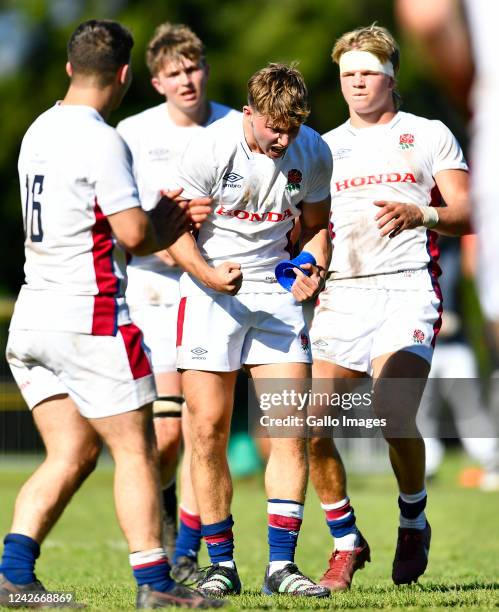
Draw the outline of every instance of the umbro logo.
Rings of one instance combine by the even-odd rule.
[[[170,156],[170,152],[168,149],[162,148],[156,148],[154,149],[150,149],[148,152],[149,159],[153,161],[158,161],[167,160]]]
[[[352,149],[350,148],[340,148],[338,149],[333,151],[332,156],[333,154],[333,160],[339,160],[344,159],[350,157]]]
[[[204,349],[201,347],[197,347],[193,349],[190,352],[198,356],[206,354],[208,351]]]
[[[235,183],[242,179],[243,177],[234,172],[230,172],[223,176],[223,180],[231,184]]]
[[[319,339],[313,342],[314,347],[315,346],[322,347],[327,346],[327,342],[321,339]]]

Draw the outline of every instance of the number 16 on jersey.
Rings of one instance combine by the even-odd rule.
[[[24,225],[25,235],[33,242],[42,242],[43,238],[42,215],[42,211],[41,202],[37,199],[43,192],[44,175],[35,175],[30,185],[30,177],[26,174],[26,195],[24,217]]]

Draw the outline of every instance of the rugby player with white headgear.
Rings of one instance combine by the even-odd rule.
[[[392,575],[395,584],[414,582],[426,569],[431,531],[424,512],[426,504],[424,443],[415,426],[415,417],[431,361],[434,343],[441,322],[442,300],[438,282],[436,232],[452,235],[467,233],[469,226],[468,180],[467,166],[457,141],[443,123],[400,111],[395,79],[399,68],[399,49],[391,34],[384,28],[373,25],[343,34],[335,43],[332,58],[339,66],[341,90],[350,112],[348,121],[324,135],[333,155],[331,226],[333,252],[324,291],[316,308],[311,333],[314,358],[314,378],[353,380],[372,375],[374,383],[374,411],[378,417],[386,418],[389,427],[384,432],[399,490],[400,524]],[[331,438],[321,437],[309,439],[310,477],[318,493],[335,546],[328,568],[320,582],[335,591],[349,588],[354,572],[370,560],[369,546],[357,528],[347,492],[344,466]],[[416,381],[402,397],[382,381],[394,378]],[[402,421],[407,429],[389,426]],[[337,389],[348,384],[336,382]]]

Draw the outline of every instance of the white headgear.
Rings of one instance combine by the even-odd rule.
[[[366,51],[354,50],[350,50],[341,55],[339,62],[340,73],[346,72],[369,71],[384,73],[391,77],[394,77],[394,69],[392,63],[389,61],[382,63],[373,53]]]

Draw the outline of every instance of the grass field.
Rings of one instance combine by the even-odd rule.
[[[269,598],[259,594],[267,557],[265,500],[261,476],[236,483],[233,510],[235,520],[236,558],[244,589],[244,595],[232,599],[229,609],[380,609],[442,609],[452,607],[483,609],[499,608],[499,494],[459,488],[456,484],[458,471],[466,464],[462,456],[454,453],[445,463],[439,479],[430,486],[428,515],[434,531],[428,571],[417,586],[395,587],[390,579],[397,524],[396,489],[391,475],[354,476],[351,480],[350,493],[360,525],[371,546],[372,562],[356,575],[352,590],[325,600],[310,601],[287,597]],[[128,563],[126,547],[115,519],[112,497],[112,468],[105,461],[82,488],[44,545],[37,571],[38,577],[52,590],[74,591],[79,601],[96,610],[133,609],[135,590]],[[315,494],[310,490],[296,561],[304,573],[317,578],[325,568],[332,544]],[[0,457],[0,534],[8,530],[14,499],[20,485],[30,472],[30,465],[20,461],[5,460]]]

